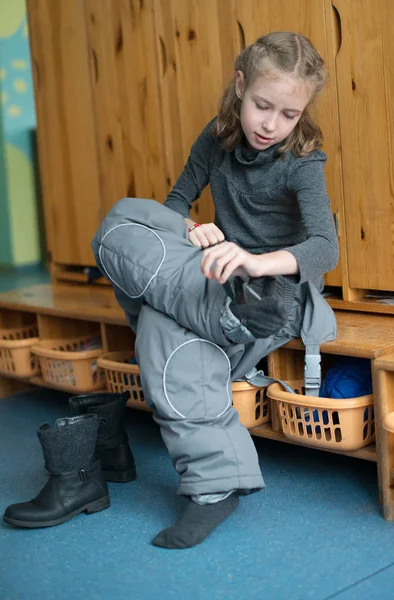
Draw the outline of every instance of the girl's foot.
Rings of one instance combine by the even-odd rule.
[[[235,493],[218,503],[200,505],[190,500],[188,500],[185,508],[177,522],[170,527],[160,532],[154,539],[152,543],[156,546],[172,549],[190,548],[204,541],[214,529],[232,513],[237,507],[239,503],[239,495]]]

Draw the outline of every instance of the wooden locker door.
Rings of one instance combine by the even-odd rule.
[[[91,69],[94,108],[97,126],[97,140],[100,162],[100,178],[102,193],[102,217],[106,214],[114,203],[125,196],[152,199],[164,202],[169,188],[165,164],[158,77],[158,65],[153,7],[153,0],[116,0],[85,0],[86,18]]]
[[[394,128],[394,4],[393,0],[334,0],[334,5],[340,17],[342,33],[342,45],[337,60],[338,84],[344,187],[344,206],[346,222],[349,281],[351,288],[358,288],[394,291]]]
[[[46,229],[49,249],[52,262],[74,265],[95,265],[90,246],[90,242],[99,225],[100,194],[94,120],[92,108],[84,8],[80,0],[68,0],[64,2],[54,2],[50,0],[28,0],[27,4],[38,127],[38,140],[41,180],[43,195]]]
[[[163,111],[163,123],[167,162],[168,183],[172,186],[181,172],[188,157],[191,146],[204,127],[217,113],[218,106],[225,84],[230,81],[233,71],[233,61],[240,49],[240,41],[236,21],[234,0],[165,0],[154,0],[156,22],[157,48],[160,59],[160,86]],[[199,200],[194,203],[191,217],[202,222],[214,221],[214,210],[209,190],[206,189]]]
[[[319,98],[313,112],[316,120],[322,129],[324,137],[324,144],[323,149],[327,154],[328,158],[325,169],[328,193],[330,197],[332,211],[338,218],[342,212],[342,183],[339,127],[335,66],[335,56],[338,45],[336,31],[336,21],[329,0],[261,0],[236,0],[236,18],[243,32],[246,46],[252,43],[260,36],[274,31],[293,31],[304,35],[310,39],[325,60],[328,73],[328,83]],[[326,285],[340,286],[342,282],[341,275],[341,268],[340,263],[336,269],[326,275]],[[346,253],[341,244],[341,263],[344,259]]]

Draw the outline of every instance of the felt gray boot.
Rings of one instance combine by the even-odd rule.
[[[98,417],[94,413],[81,416],[57,419],[54,429],[47,424],[42,425],[37,432],[42,448],[45,460],[45,466],[49,474],[49,480],[37,496],[29,501],[11,505],[6,509],[3,518],[6,523],[19,527],[30,528],[48,527],[60,524],[82,512],[91,513],[106,509],[110,504],[108,489],[95,448],[97,439]]]
[[[72,413],[78,415],[89,413],[97,414],[100,422],[98,432],[96,449],[101,463],[103,472],[107,481],[116,482],[128,482],[136,479],[136,469],[133,455],[129,445],[127,433],[123,425],[123,420],[126,403],[129,397],[129,391],[122,393],[96,393],[74,396],[69,399],[69,405]]]

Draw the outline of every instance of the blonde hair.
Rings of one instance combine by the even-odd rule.
[[[297,157],[305,156],[321,147],[323,138],[321,130],[311,117],[309,110],[310,105],[324,86],[326,79],[326,74],[323,60],[310,41],[305,36],[291,32],[274,32],[259,38],[255,42],[244,49],[235,60],[234,70],[243,72],[247,87],[260,75],[270,77],[283,73],[297,77],[314,88],[310,102],[303,112],[294,129],[285,141],[279,152],[284,153],[289,150]],[[212,134],[222,139],[222,147],[228,151],[234,150],[242,141],[244,136],[240,121],[240,112],[241,102],[236,93],[236,75],[225,90],[220,103],[218,114],[212,129]]]

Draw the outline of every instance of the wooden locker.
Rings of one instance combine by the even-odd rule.
[[[333,4],[338,13],[341,25],[342,43],[337,59],[337,75],[343,168],[344,203],[350,288],[358,288],[394,291],[394,152],[393,148],[394,132],[394,65],[393,61],[394,45],[394,2],[390,0],[334,0]]]
[[[232,63],[240,48],[240,43],[235,16],[233,0],[226,1],[220,0],[169,0],[165,2],[155,0],[154,6],[156,25],[157,44],[161,65],[161,70],[159,82],[163,109],[163,124],[169,179],[172,186],[180,174],[189,155],[191,146],[206,124],[216,115],[220,99],[225,86],[232,77]],[[214,208],[208,187],[198,201],[194,203],[191,217],[202,222],[209,222],[214,220]]]
[[[163,202],[169,190],[165,166],[160,98],[158,92],[158,66],[153,8],[153,1],[121,0],[114,2],[110,0],[85,0],[89,50],[91,58],[93,104],[96,117],[98,150],[100,159],[100,176],[102,191],[102,211],[103,217],[115,202],[125,196],[153,199]]]
[[[95,265],[89,243],[99,225],[101,200],[95,126],[92,103],[87,46],[84,6],[79,0],[69,0],[65,2],[54,2],[50,0],[28,0],[27,4],[36,102],[41,181],[43,194],[46,231],[51,262],[75,265]]]

